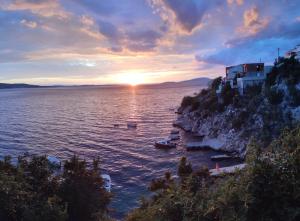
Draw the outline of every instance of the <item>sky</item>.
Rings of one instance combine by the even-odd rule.
[[[148,83],[155,83],[167,81],[178,81],[201,77],[216,77],[224,74],[225,66],[249,62],[264,62],[271,65],[277,55],[277,47],[281,54],[300,43],[300,0],[155,0],[0,0],[0,82],[11,83],[26,83],[46,85],[57,84],[104,84],[127,83],[131,84]]]

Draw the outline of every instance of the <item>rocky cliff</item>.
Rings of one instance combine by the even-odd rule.
[[[300,63],[293,59],[284,59],[282,63],[275,66],[263,84],[247,88],[246,94],[243,96],[239,95],[238,91],[231,89],[229,85],[225,86],[219,95],[216,94],[216,89],[221,82],[221,78],[215,79],[208,89],[204,89],[197,95],[193,97],[185,97],[178,111],[179,112],[178,119],[175,124],[187,131],[191,132],[201,137],[203,146],[209,146],[214,149],[231,152],[243,158],[247,152],[247,146],[252,139],[265,146],[280,134],[283,129],[287,127],[293,127],[298,124],[300,117]]]

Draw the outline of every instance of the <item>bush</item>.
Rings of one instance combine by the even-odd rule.
[[[296,89],[298,88],[295,87],[295,85],[289,85],[288,90],[289,88],[289,93],[291,97],[291,105],[295,107],[300,105],[300,91]]]
[[[61,177],[50,168],[47,158],[43,157],[34,157],[30,160],[25,157],[19,157],[17,166],[12,165],[10,161],[10,157],[6,157],[4,161],[0,161],[0,220],[22,220],[35,221],[43,220],[48,221],[56,220],[60,221],[67,220],[77,221],[90,220],[98,220],[108,216],[106,211],[111,195],[107,193],[102,186],[103,182],[100,176],[98,161],[94,161],[94,165],[93,169],[87,169],[85,161],[80,161],[76,156],[65,163],[65,168],[64,173]]]
[[[211,84],[211,89],[215,91],[217,90],[222,81],[222,77],[218,77],[214,79]]]
[[[231,87],[229,82],[227,82],[223,88],[221,94],[221,98],[222,96],[224,106],[226,106],[232,103],[233,99],[235,95],[235,93],[233,89]]]
[[[186,96],[185,96],[182,101],[181,106],[183,109],[184,109],[189,106],[192,106],[195,102],[196,104],[196,97]]]
[[[248,117],[249,116],[249,112],[246,111],[242,111],[237,117],[233,119],[232,124],[233,128],[238,129],[240,129]]]
[[[284,93],[281,90],[271,89],[267,92],[267,97],[270,103],[274,105],[276,105],[280,104],[283,100]]]
[[[261,94],[262,89],[262,85],[261,84],[257,84],[257,85],[248,86],[245,91],[245,92],[249,97],[253,97],[258,95]]]
[[[184,178],[184,182],[174,183],[163,191],[154,191],[154,196],[148,200],[144,200],[140,208],[133,210],[127,217],[126,221],[148,221],[152,220],[161,221],[195,221],[202,220],[209,221],[222,220],[224,221],[237,220],[253,221],[251,220],[295,221],[300,219],[300,213],[299,208],[300,204],[300,148],[299,144],[300,140],[300,126],[294,130],[283,133],[279,140],[273,142],[267,149],[268,151],[262,151],[260,147],[253,143],[249,146],[249,150],[247,158],[247,167],[242,171],[238,172],[232,176],[226,176],[222,179],[218,179],[211,177],[206,169],[201,169]]]

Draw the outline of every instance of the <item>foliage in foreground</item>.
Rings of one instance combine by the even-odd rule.
[[[154,196],[148,200],[142,200],[140,207],[127,216],[127,221],[185,221],[202,220],[207,221],[220,220],[224,221],[235,220],[243,220],[247,221],[260,220],[276,220],[293,221],[300,220],[300,127],[289,132],[285,131],[280,138],[269,145],[264,151],[255,144],[251,144],[247,160],[248,165],[246,169],[231,176],[226,176],[223,178],[214,178],[210,176],[207,169],[202,169],[198,171],[192,172],[185,159],[181,161],[178,172],[179,172],[180,181],[176,183],[168,172],[164,178],[155,180],[152,182],[150,190],[154,191]]]
[[[61,175],[56,174],[45,157],[34,157],[30,160],[25,157],[20,157],[16,166],[11,163],[10,157],[6,157],[4,161],[0,161],[0,220],[9,221],[7,220],[38,221],[59,221],[70,220],[74,221],[89,220],[104,220],[106,215],[107,206],[110,200],[110,196],[104,189],[102,180],[99,169],[99,160],[95,160],[92,169],[88,169],[85,161],[80,160],[75,156],[64,164],[64,173]]]

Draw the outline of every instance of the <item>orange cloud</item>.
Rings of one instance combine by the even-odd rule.
[[[243,27],[239,27],[238,30],[238,32],[245,36],[254,35],[256,34],[265,28],[269,23],[269,19],[265,18],[261,18],[258,8],[255,6],[245,11],[243,17]]]
[[[33,29],[37,27],[37,23],[33,21],[29,21],[25,19],[23,19],[23,21],[22,19],[20,23],[25,26],[29,28]]]
[[[227,2],[230,6],[231,5],[235,3],[238,5],[243,5],[244,1],[245,0],[227,0]]]
[[[5,10],[15,11],[20,10],[28,10],[35,14],[36,14],[43,17],[50,17],[54,16],[62,18],[67,18],[69,14],[62,9],[58,0],[46,0],[38,1],[18,0],[13,0],[12,2],[1,7]]]

